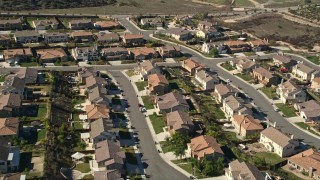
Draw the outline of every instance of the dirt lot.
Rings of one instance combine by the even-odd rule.
[[[312,49],[314,45],[320,41],[320,32],[319,28],[310,27],[289,21],[284,19],[279,15],[275,15],[271,16],[259,16],[252,19],[241,22],[231,24],[223,24],[237,31],[245,31],[254,35],[260,38],[265,38],[270,39],[268,40],[272,42],[278,41],[282,41],[287,42],[297,47],[304,48]]]

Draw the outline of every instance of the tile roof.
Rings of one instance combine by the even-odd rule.
[[[128,54],[128,50],[126,48],[122,47],[111,47],[109,48],[103,48],[102,51],[106,53],[110,53],[123,52],[127,52]]]
[[[87,36],[93,36],[93,33],[92,32],[82,31],[73,31],[71,34],[72,37],[76,37]]]
[[[231,41],[225,41],[224,44],[230,47],[235,46],[247,45],[247,43],[243,41],[235,41],[229,40]]]
[[[53,37],[64,36],[68,36],[68,34],[59,32],[48,32],[50,33],[45,33],[44,36],[49,37]]]
[[[143,39],[144,36],[141,34],[127,34],[123,35],[123,38],[128,40],[129,39]]]
[[[257,67],[259,68],[256,68],[252,71],[255,72],[261,75],[266,78],[270,79],[270,78],[274,77],[272,73],[269,71],[261,67]]]
[[[215,86],[215,90],[222,96],[233,92],[233,93],[237,92],[235,88],[234,89],[231,85],[225,84],[219,84]]]
[[[320,176],[320,153],[314,149],[309,149],[293,156],[288,158],[288,161],[290,161],[297,165],[301,166],[304,169],[309,170],[312,168],[314,173]]]
[[[209,74],[205,70],[201,70],[199,71],[194,75],[196,76],[202,80],[206,82],[213,81],[219,81],[218,77],[217,76],[213,76]]]
[[[243,162],[238,161],[240,160],[236,160],[229,163],[229,167],[233,178],[236,179],[240,178],[244,180],[261,180],[265,179],[261,172],[259,171],[257,167],[249,163]]]
[[[191,130],[191,126],[192,128],[194,125],[188,113],[183,111],[176,111],[168,113],[166,115],[167,122],[167,125],[171,127],[175,130],[182,129],[182,128],[185,129]]]
[[[22,31],[16,31],[14,34],[15,37],[27,37],[34,36],[38,36],[41,35],[37,32],[39,31],[31,30],[24,30]]]
[[[312,79],[312,82],[315,83],[320,84],[320,77],[314,77],[316,78]]]
[[[73,24],[83,24],[92,23],[91,19],[75,19],[77,20],[72,20],[68,23]]]
[[[92,67],[84,67],[86,68],[82,68],[78,70],[79,75],[83,78],[86,78],[92,75],[96,75],[97,71],[93,69],[95,68]]]
[[[0,136],[6,136],[17,135],[17,134],[19,130],[19,118],[11,117],[7,118],[0,118]]]
[[[18,56],[24,56],[22,55],[28,56],[32,56],[32,53],[30,48],[23,48],[19,49],[13,49],[3,50],[3,55],[4,53],[5,59],[6,59]]]
[[[35,26],[48,26],[53,25],[57,25],[60,23],[54,18],[50,19],[44,20],[34,20],[33,23]]]
[[[168,45],[164,45],[166,46],[162,46],[158,48],[163,50],[162,51],[166,52],[173,51],[181,51],[181,50],[180,46]]]
[[[21,19],[19,18],[17,19],[9,19],[5,20],[7,19],[0,20],[0,24],[15,24],[22,23]]]
[[[165,86],[169,84],[168,80],[166,79],[164,75],[158,74],[152,74],[148,76],[148,85],[152,87],[154,87],[158,85],[165,85]]]
[[[113,28],[121,25],[117,22],[113,21],[98,21],[93,24],[100,26],[102,28]]]
[[[18,76],[18,77],[22,79],[26,78],[30,79],[37,80],[38,74],[38,70],[34,68],[20,68],[16,71],[13,72]]]
[[[36,50],[37,55],[40,55],[40,59],[46,60],[49,59],[49,60],[52,59],[63,58],[67,57],[67,55],[65,51],[61,48],[51,48],[49,49],[40,49]]]
[[[110,161],[114,163],[123,164],[125,163],[124,158],[125,160],[125,152],[121,150],[120,145],[120,144],[117,140],[117,142],[109,140],[105,140],[100,142],[99,141],[96,145],[95,152],[95,158],[97,162]],[[105,162],[105,164],[109,163],[110,162]]]
[[[19,108],[21,105],[22,99],[21,101],[21,96],[17,94],[10,93],[8,94],[2,94],[0,97],[0,110],[2,110],[5,108],[3,107],[8,107]]]
[[[294,68],[299,69],[301,71],[310,74],[308,73],[312,73],[316,70],[302,63],[298,63]]]
[[[106,86],[108,84],[107,80],[106,80],[103,78],[92,75],[86,78],[86,87],[89,88],[95,86],[93,85],[102,86]]]
[[[88,91],[89,101],[94,102],[92,101],[101,100],[107,100],[107,93],[106,88],[100,87],[101,86],[98,86],[94,87]]]
[[[240,126],[246,130],[262,130],[264,129],[259,120],[258,119],[254,119],[251,115],[234,115],[233,118],[235,123],[236,123]]]
[[[227,104],[233,111],[238,110],[244,107],[244,103],[243,105],[244,101],[240,98],[237,98],[233,95],[228,96],[225,100],[225,104]]]
[[[1,34],[0,35],[0,41],[2,41],[6,40],[7,41],[11,39],[9,35]]]
[[[204,66],[200,64],[193,60],[193,59],[190,58],[183,61],[184,66],[189,68],[190,69],[197,68],[198,67],[202,67]]]
[[[272,58],[286,64],[287,62],[288,64],[291,60],[292,59],[286,56],[278,55],[277,55]]]
[[[156,54],[156,52],[153,48],[144,47],[140,48],[136,48],[129,51],[135,55],[133,56],[137,56],[142,55],[146,56],[150,54]]]
[[[297,105],[300,109],[300,111],[304,113],[307,117],[308,118],[320,117],[320,106],[319,102],[318,102],[314,100],[310,100],[302,103],[297,104]]]
[[[164,32],[171,34],[178,35],[179,36],[189,34],[191,33],[187,30],[179,28],[172,28],[167,30]]]
[[[100,41],[119,41],[119,35],[116,33],[99,33],[95,36],[97,36],[97,40]]]
[[[104,171],[94,171],[94,179],[97,180],[123,180],[123,178],[121,176],[121,172],[118,170],[106,170]]]
[[[294,141],[297,141],[293,139],[292,139],[278,130],[273,127],[268,127],[270,128],[267,128],[260,133],[262,134],[275,143],[282,147],[284,147],[290,144]]]
[[[186,107],[190,107],[189,106],[187,102],[184,98],[183,95],[176,93],[171,92],[161,96],[156,96],[157,103],[159,107],[159,109],[167,109],[172,108],[179,105],[182,105]]]
[[[6,77],[4,83],[3,81],[3,85],[7,90],[8,88],[11,89],[13,88],[18,90],[22,92],[23,92],[25,87],[25,83],[24,79],[21,78],[16,75],[12,74],[11,74],[7,76]]]
[[[90,104],[92,105],[87,105],[86,108],[87,119],[95,119],[102,118],[106,119],[109,118],[109,113],[110,111],[108,106],[104,104],[100,104],[94,105],[96,104]]]
[[[140,67],[146,71],[149,71],[155,68],[153,65],[151,61],[147,60],[144,61],[140,63]]]
[[[99,118],[99,119],[92,121],[91,120],[90,127],[90,138],[92,138],[92,139],[97,137],[105,132],[107,132],[113,130],[114,124],[113,126],[112,120],[108,119]]]
[[[205,135],[202,135],[191,139],[190,147],[192,154],[197,156],[198,158],[202,158],[206,155],[209,155],[215,153],[224,154],[222,150],[214,137]]]

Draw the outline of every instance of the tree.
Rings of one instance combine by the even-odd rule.
[[[185,155],[185,150],[187,146],[187,144],[189,141],[189,140],[188,136],[186,136],[179,132],[175,133],[172,137],[171,142],[174,147],[173,146],[173,151],[175,155],[175,156],[180,158]]]

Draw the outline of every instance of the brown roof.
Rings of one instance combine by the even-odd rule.
[[[159,109],[167,109],[172,108],[176,106],[183,105],[181,106],[189,107],[188,103],[187,102],[184,98],[183,95],[176,93],[171,92],[164,95],[156,97],[157,103],[159,107]]]
[[[0,20],[0,24],[15,24],[22,23],[21,19],[19,18],[17,19],[9,19],[5,20],[4,18],[4,20]]]
[[[319,175],[320,177],[320,153],[314,149],[309,149],[305,151],[304,151],[289,158],[288,157],[288,161],[290,161],[297,165],[301,166],[304,169],[309,170],[312,168],[315,174]]]
[[[249,163],[243,162],[238,161],[240,160],[236,160],[231,162],[230,161],[229,166],[231,168],[226,170],[231,170],[232,177],[235,179],[238,179],[240,175],[241,179],[250,180],[263,180],[264,178],[264,177],[257,167]]]
[[[171,127],[175,130],[182,129],[182,128],[190,130],[190,128],[194,125],[188,113],[183,111],[176,111],[168,113],[167,114],[166,116],[167,120],[167,125]]]
[[[314,72],[316,70],[302,63],[298,63],[300,64],[297,64],[295,68],[299,69],[301,71],[309,74],[310,73]]]
[[[191,139],[190,147],[193,155],[195,155],[199,158],[203,158],[205,155],[209,155],[215,153],[224,154],[219,145],[214,137],[205,135],[202,135]]]
[[[134,54],[134,56],[144,55],[155,54],[156,52],[153,48],[143,47],[141,48],[137,48],[129,51]]]
[[[114,163],[116,162],[120,164],[124,164],[125,155],[124,151],[121,150],[119,141],[116,142],[111,140],[105,140],[100,142],[99,141],[96,145],[95,150],[95,158],[97,162],[110,161]],[[105,162],[105,164],[109,163],[111,162]]]
[[[236,123],[246,130],[263,130],[263,126],[261,125],[259,120],[258,119],[254,119],[251,115],[234,115],[233,118],[235,123]]]
[[[163,49],[161,50],[165,52],[174,51],[181,51],[181,50],[180,46],[168,45],[166,45],[161,47],[158,49]]]
[[[113,123],[111,119],[106,119],[100,118],[90,122],[90,138],[94,139],[95,138],[104,133],[107,132],[111,133],[115,131],[112,130],[115,130],[114,127]]]
[[[105,118],[109,118],[109,113],[110,111],[108,106],[104,104],[96,104],[98,105],[90,104],[92,105],[87,105],[86,107],[87,119],[92,119]]]
[[[119,41],[119,35],[116,33],[103,33],[105,34],[100,33],[95,36],[97,36],[97,40],[100,41]]]
[[[18,133],[19,127],[19,118],[16,118],[10,117],[8,118],[0,118],[0,136],[5,136],[16,135]]]
[[[249,42],[254,46],[258,46],[267,45],[268,44],[265,40],[257,39]]]
[[[232,40],[224,42],[224,44],[230,47],[235,46],[246,45],[247,43],[243,41],[230,41]]]
[[[92,22],[91,19],[75,19],[77,20],[72,20],[68,23],[73,24],[82,24],[91,23]]]
[[[307,117],[308,118],[320,117],[320,105],[317,101],[313,100],[308,100],[310,101],[305,101],[307,102],[297,104],[297,105],[300,109],[300,111],[304,113]]]
[[[231,85],[225,84],[219,84],[215,86],[215,90],[222,96],[232,92],[234,93],[237,92],[235,88],[234,89]]]
[[[128,52],[128,50],[126,48],[122,47],[113,47],[109,48],[103,48],[102,51],[106,53],[110,53],[123,52]]]
[[[148,76],[148,85],[152,87],[154,87],[161,84],[162,85],[168,85],[169,83],[167,79],[166,79],[164,75],[158,74],[152,74]]]
[[[16,31],[14,34],[15,37],[27,37],[34,36],[38,36],[41,35],[37,32],[39,31],[33,30],[25,30],[23,31]]]
[[[18,56],[32,56],[32,53],[30,48],[23,48],[19,49],[13,49],[3,50],[3,52],[5,59],[6,59]]]
[[[194,60],[190,58],[183,61],[185,67],[188,67],[190,69],[201,67],[204,67],[202,65],[194,61]]]
[[[11,107],[16,108],[17,106],[17,108],[21,106],[21,96],[17,94],[10,93],[8,94],[4,94],[0,96],[0,110],[1,110],[5,107]]]
[[[94,75],[98,72],[92,67],[84,67],[86,68],[82,68],[78,70],[79,75],[83,78],[86,78],[92,75]]]
[[[314,83],[320,84],[320,77],[316,77],[311,81]]]
[[[82,31],[73,31],[71,34],[72,37],[76,37],[87,36],[93,36],[93,33],[92,32]]]
[[[142,39],[144,36],[141,34],[127,34],[123,35],[123,38],[128,40],[129,39]]]
[[[40,59],[46,60],[48,59],[52,59],[63,58],[67,57],[67,55],[65,51],[61,48],[51,48],[49,49],[40,49],[36,50],[36,52],[39,56],[40,54]]]
[[[117,26],[121,26],[120,25],[118,22],[112,21],[98,21],[94,23],[102,28],[113,28]]]
[[[3,40],[7,41],[11,39],[9,35],[1,34],[0,35],[0,41],[5,41]]]
[[[285,64],[290,62],[291,60],[292,59],[286,56],[278,55],[277,55],[272,58],[275,60],[277,60],[283,63],[285,63]]]
[[[94,179],[97,180],[123,180],[123,178],[121,178],[121,172],[118,170],[106,170],[104,171],[94,171]]]
[[[24,79],[22,78],[34,79],[32,80],[37,80],[38,74],[38,70],[34,68],[19,68],[18,70],[14,72],[18,77]]]
[[[275,143],[282,147],[284,147],[290,144],[294,141],[296,140],[290,138],[286,135],[281,132],[273,127],[268,127],[270,128],[267,128],[260,133],[262,134]]]
[[[4,88],[3,89],[4,92],[4,89],[13,89],[13,88],[23,92],[25,87],[25,83],[24,79],[20,78],[16,75],[11,74],[7,76],[6,76],[5,80],[3,84]]]
[[[86,78],[86,87],[89,88],[95,85],[102,86],[106,85],[109,83],[103,78],[99,77],[92,75]]]
[[[152,63],[150,62],[152,61],[147,60],[145,61],[144,61],[140,63],[140,67],[146,71],[149,71],[153,69],[154,67]]]
[[[33,23],[35,26],[47,26],[55,24],[59,24],[59,22],[54,18],[50,19],[44,20],[34,20]]]
[[[266,78],[270,79],[270,78],[274,77],[272,73],[269,71],[261,67],[257,67],[259,68],[256,68],[252,71],[255,72],[261,75]]]

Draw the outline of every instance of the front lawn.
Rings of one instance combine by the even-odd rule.
[[[295,112],[295,109],[293,107],[286,104],[281,103],[277,103],[276,105],[282,112],[286,117],[293,117],[297,116]]]
[[[234,74],[237,76],[246,81],[251,81],[252,79],[252,77],[251,76],[246,74],[238,73],[239,74]]]
[[[21,62],[20,65],[22,67],[34,67],[39,65],[35,62]]]
[[[44,129],[39,130],[41,131],[37,131],[37,140],[38,142],[44,139],[45,139],[46,134],[46,130]]]
[[[142,99],[145,107],[147,110],[150,109],[154,109],[154,104],[153,100],[151,96],[141,96]]]
[[[158,116],[155,114],[153,114],[149,116],[150,120],[152,124],[156,134],[158,134],[164,131],[163,130],[163,129],[166,125],[165,121],[163,116]]]
[[[135,71],[133,70],[130,70],[126,71],[126,74],[130,77],[131,77],[135,75]]]
[[[139,82],[135,82],[136,86],[138,89],[138,91],[141,91],[145,89],[145,88],[148,84],[148,82],[146,81],[141,81]]]
[[[0,75],[0,82],[4,82],[6,77],[6,75]]]
[[[191,161],[186,160],[188,159],[183,159],[181,160],[172,160],[173,163],[176,164],[184,170],[191,174],[193,174],[195,171],[195,176],[200,179],[203,178],[205,178],[205,176],[201,174],[201,172],[197,169],[193,170],[192,164]]]
[[[77,170],[83,173],[87,173],[90,172],[90,168],[89,163],[80,163],[82,164],[77,164],[75,168],[75,170]]]
[[[285,160],[281,158],[281,157],[274,153],[268,152],[259,152],[254,155],[255,156],[261,158],[263,158],[266,162],[269,165],[273,165],[283,161]]]
[[[302,128],[306,130],[309,128],[309,125],[303,122],[296,122],[295,124]]]
[[[262,90],[261,91],[270,99],[274,99],[272,98],[277,97],[276,90],[274,88],[268,87],[264,87],[260,89]]]
[[[235,70],[235,69],[230,63],[226,62],[227,63],[222,63],[221,66],[225,69],[229,71]]]
[[[163,153],[167,153],[168,152],[173,151],[173,149],[172,145],[170,141],[166,142],[168,141],[161,141],[160,143],[162,150]]]

